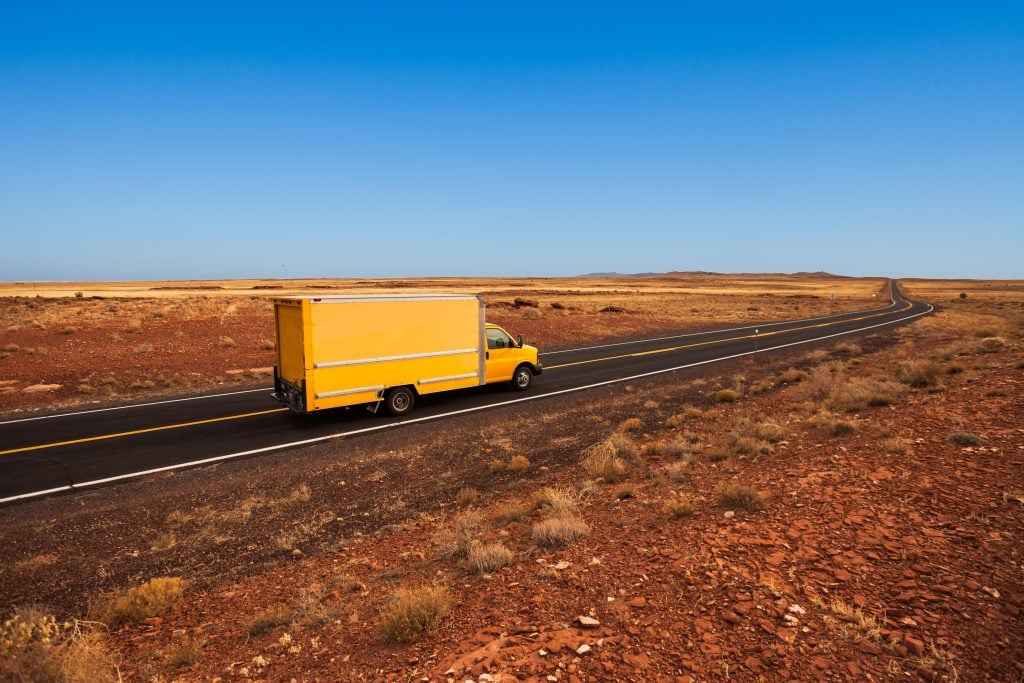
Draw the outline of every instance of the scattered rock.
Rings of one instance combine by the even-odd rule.
[[[594,618],[587,616],[582,615],[577,617],[577,621],[581,627],[586,628],[596,628],[600,626],[600,621]]]
[[[591,646],[585,643],[576,648],[576,653],[581,656],[585,655],[591,652]]]
[[[539,307],[539,302],[535,300],[517,297],[512,301],[516,307],[530,307],[535,308]]]

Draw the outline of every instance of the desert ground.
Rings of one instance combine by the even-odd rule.
[[[935,304],[938,312],[908,325],[833,343],[691,369],[632,385],[615,385],[583,394],[240,461],[0,509],[0,610],[9,616],[0,633],[0,673],[14,680],[291,681],[380,680],[511,681],[667,680],[1024,681],[1024,402],[1024,282],[905,280],[905,294]],[[124,401],[159,392],[187,392],[268,380],[258,370],[273,362],[267,296],[311,290],[312,283],[223,283],[215,295],[137,285],[131,290],[80,283],[31,295],[22,288],[3,291],[4,346],[18,346],[0,361],[7,414],[91,401]],[[593,340],[846,311],[880,304],[883,279],[682,275],[653,278],[590,278],[559,281],[423,281],[415,287],[484,292],[492,320],[552,348]],[[394,289],[396,284],[352,282],[349,291]],[[32,384],[60,384],[59,389],[24,392]]]
[[[261,386],[269,383],[274,361],[273,297],[295,295],[430,292],[443,291],[484,295],[488,305],[488,318],[548,350],[588,341],[636,337],[662,330],[699,329],[750,321],[792,319],[870,307],[884,299],[884,278],[844,278],[813,274],[798,277],[677,274],[645,277],[595,277],[547,279],[501,279],[325,280],[285,281],[264,280],[125,283],[0,283],[0,414],[18,414],[64,406],[136,401],[153,395],[207,392],[219,387]]]

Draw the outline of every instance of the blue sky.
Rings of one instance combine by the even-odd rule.
[[[0,6],[0,280],[155,279],[171,278],[474,275],[568,275],[597,271],[704,270],[750,272],[810,270],[900,276],[1024,277],[1024,3],[1012,3],[479,3],[56,3],[8,1]]]

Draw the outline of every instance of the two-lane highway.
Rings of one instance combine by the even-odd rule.
[[[392,418],[358,409],[332,411],[301,417],[290,414],[272,399],[268,388],[80,411],[0,422],[0,503],[108,483],[160,471],[189,467],[345,437],[529,401],[534,401],[705,364],[873,330],[912,320],[931,312],[932,306],[907,300],[893,284],[891,304],[873,310],[816,318],[596,345],[542,353],[545,370],[526,394],[514,393],[499,384],[421,398],[412,417]]]

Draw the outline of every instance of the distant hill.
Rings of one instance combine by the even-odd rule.
[[[725,276],[729,275],[746,276],[782,276],[812,278],[818,277],[847,278],[851,276],[833,274],[825,271],[819,271],[809,272],[803,271],[791,273],[725,273],[713,271],[670,271],[662,273],[654,272],[630,273],[608,272],[597,272],[582,274],[575,277],[643,277],[666,276]]]

